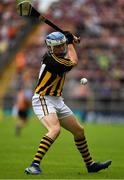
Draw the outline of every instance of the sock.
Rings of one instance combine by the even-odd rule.
[[[76,140],[75,138],[75,143],[77,147],[83,158],[86,165],[87,166],[91,165],[94,161],[93,161],[91,156],[90,155],[88,147],[87,142],[85,138],[85,137],[82,139]]]
[[[54,141],[55,140],[53,140],[47,136],[44,136],[41,140],[37,153],[36,153],[32,163],[38,165],[40,165],[40,163],[46,153]]]

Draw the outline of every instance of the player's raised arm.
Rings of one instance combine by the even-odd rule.
[[[68,58],[72,60],[70,61],[72,61],[74,65],[77,65],[78,61],[78,59],[76,51],[73,44],[69,44],[68,47]]]
[[[72,33],[71,35],[71,33],[67,31],[66,33],[65,31],[65,35],[67,39],[68,49],[67,58],[71,59],[71,60],[75,66],[76,64],[77,66],[78,61],[78,57],[74,46],[74,37]]]

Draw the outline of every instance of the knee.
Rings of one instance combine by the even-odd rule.
[[[59,136],[61,128],[60,129],[60,125],[55,125],[57,126],[52,126],[54,127],[50,128],[48,133],[51,138],[55,139]]]
[[[79,127],[74,135],[75,140],[76,139],[80,139],[84,138],[84,127],[80,126],[82,127]]]

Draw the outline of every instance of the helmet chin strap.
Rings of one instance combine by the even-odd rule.
[[[51,53],[53,53],[53,46],[51,46]]]

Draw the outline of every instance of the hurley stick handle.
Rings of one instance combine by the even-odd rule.
[[[64,30],[59,27],[54,23],[50,20],[45,17],[41,14],[31,5],[32,1],[33,0],[16,0],[17,8],[17,12],[20,16],[24,16],[31,17],[39,18],[39,21],[42,22],[46,23],[47,24],[51,27],[57,31],[58,31],[64,34],[65,32]],[[74,43],[78,43],[76,44],[80,43],[80,38],[75,36],[74,37]]]

